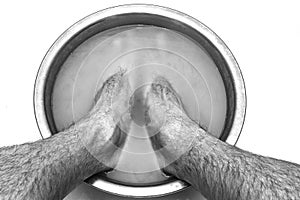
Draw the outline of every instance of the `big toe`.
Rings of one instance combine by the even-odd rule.
[[[123,78],[125,71],[123,70],[121,70],[111,76],[107,80],[104,84],[104,85],[108,91],[109,92],[117,89],[123,85],[124,84],[124,80]]]
[[[170,83],[167,79],[161,76],[157,76],[159,77],[156,77],[151,85],[151,89],[154,94],[158,97],[159,97],[163,100],[172,102],[172,103],[177,105],[177,106],[181,107],[181,101],[177,93]]]
[[[101,98],[99,97],[103,96],[106,98],[111,98],[113,97],[115,93],[119,93],[120,88],[125,84],[127,88],[127,82],[124,83],[124,78],[125,70],[121,70],[111,76],[104,82],[102,86],[97,93],[95,97],[95,102],[96,102]]]

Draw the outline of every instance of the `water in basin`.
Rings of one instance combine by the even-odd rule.
[[[74,50],[65,62],[58,74],[53,91],[52,101],[53,117],[58,130],[63,130],[87,114],[93,103],[93,99],[97,91],[106,79],[122,67],[127,69],[130,83],[138,97],[139,90],[150,84],[155,75],[161,75],[168,79],[181,98],[188,115],[217,137],[221,134],[224,124],[226,113],[226,95],[223,81],[215,64],[203,48],[189,38],[177,32],[153,26],[136,25],[138,26],[126,26],[113,29],[97,34],[87,40]],[[107,176],[112,179],[130,184],[152,184],[167,179],[161,173],[145,129],[137,114],[135,122],[131,124],[131,129],[118,165],[114,171]],[[144,109],[137,104],[136,109]],[[131,163],[141,163],[135,166]]]

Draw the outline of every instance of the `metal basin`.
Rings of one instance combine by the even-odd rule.
[[[245,115],[246,103],[245,87],[241,73],[237,63],[230,51],[221,39],[205,25],[193,18],[187,15],[171,9],[152,5],[138,4],[132,4],[115,7],[97,12],[81,20],[72,26],[59,37],[51,47],[42,61],[36,80],[34,94],[34,105],[37,122],[40,131],[43,138],[46,138],[58,132],[53,116],[52,107],[52,95],[55,81],[62,66],[71,53],[81,44],[88,39],[97,34],[117,27],[139,25],[148,25],[165,28],[182,34],[190,38],[203,48],[208,54],[216,65],[224,84],[226,95],[226,116],[224,126],[221,134],[219,138],[224,141],[232,145],[236,144],[243,125]],[[180,191],[190,186],[183,181],[172,178],[162,183],[156,185],[142,186],[132,186],[113,182],[105,178],[98,178],[88,182],[93,186],[110,193],[123,196],[132,197],[152,197],[165,195]]]

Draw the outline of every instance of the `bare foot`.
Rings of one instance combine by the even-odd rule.
[[[131,110],[130,101],[130,86],[128,81],[126,78],[124,69],[120,71],[108,78],[101,88],[97,93],[95,97],[95,104],[88,115],[79,125],[84,127],[89,130],[80,135],[82,143],[91,154],[101,162],[111,168],[113,168],[117,163],[122,146],[123,147],[126,136],[125,130],[127,132],[131,122],[130,115]]]
[[[196,135],[194,132],[190,131],[192,128],[198,126],[187,115],[184,110],[180,99],[178,95],[169,82],[165,78],[161,77],[155,78],[147,95],[148,113],[148,124],[147,128],[149,133],[150,133],[153,147],[156,151],[161,167],[163,168],[172,163],[191,148],[192,142]]]

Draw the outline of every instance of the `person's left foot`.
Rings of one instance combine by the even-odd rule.
[[[95,97],[95,104],[85,120],[78,126],[85,127],[86,131],[82,131],[80,138],[83,144],[90,153],[101,162],[109,167],[114,167],[117,163],[120,152],[125,142],[127,134],[125,133],[130,126],[131,121],[130,114],[131,107],[129,102],[130,98],[130,91],[131,89],[128,81],[125,75],[126,70],[121,70],[106,80],[101,88],[97,93]]]

